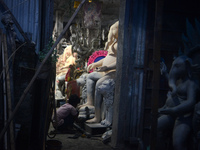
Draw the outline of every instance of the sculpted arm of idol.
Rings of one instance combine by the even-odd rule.
[[[187,94],[187,98],[182,102],[178,105],[174,107],[162,109],[161,108],[160,113],[165,114],[175,114],[179,116],[179,115],[183,115],[192,111],[194,106],[196,102],[196,95],[198,91],[199,91],[197,85],[192,81],[188,81],[191,82],[187,85],[184,86],[187,86],[186,90]]]
[[[198,91],[199,91],[197,86],[194,81],[188,81],[190,82],[189,85],[185,85],[187,86],[187,99],[184,101],[179,105],[174,108],[175,113],[177,112],[179,114],[183,114],[189,112],[191,112],[192,111],[194,106],[196,103],[196,96]]]
[[[105,58],[102,59],[97,62],[90,64],[87,68],[87,72],[88,72],[92,69],[94,69],[98,67],[102,66],[103,62]]]
[[[116,60],[107,66],[103,66],[98,68],[96,71],[101,72],[107,71],[111,70],[116,69]],[[117,48],[118,44],[116,42],[112,48],[112,51],[115,53],[111,55],[115,56],[116,59],[117,55]]]
[[[101,72],[108,71],[109,70],[116,69],[116,61],[107,66],[103,66],[96,69],[96,71]]]

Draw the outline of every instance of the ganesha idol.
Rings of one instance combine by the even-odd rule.
[[[56,64],[56,94],[55,92],[56,99],[64,99],[64,92],[65,78],[71,64],[72,65],[76,65],[77,53],[73,53],[72,55],[72,45],[68,45],[70,46],[67,46],[64,50],[63,54],[59,56],[58,62]]]
[[[107,55],[103,58],[96,62],[94,62],[88,65],[87,70],[88,73],[86,82],[87,98],[87,102],[84,104],[80,106],[79,112],[87,108],[91,109],[93,108],[95,109],[95,113],[94,118],[86,121],[86,123],[101,123],[109,127],[112,123],[112,119],[109,119],[109,117],[112,118],[112,109],[107,109],[109,114],[107,114],[108,119],[107,117],[103,122],[102,119],[103,119],[102,112],[102,102],[104,101],[106,105],[107,104],[110,104],[106,106],[108,108],[111,103],[112,106],[112,101],[107,98],[102,99],[108,95],[103,91],[108,88],[105,88],[110,86],[109,90],[110,89],[112,89],[111,93],[114,93],[114,88],[110,88],[115,86],[113,85],[115,84],[111,84],[114,79],[115,79],[116,67],[117,53],[118,35],[118,31],[119,21],[116,21],[110,28],[107,42],[106,42],[104,50],[107,51]],[[106,102],[108,99],[108,103]]]

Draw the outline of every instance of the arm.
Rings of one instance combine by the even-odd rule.
[[[97,62],[90,64],[87,68],[87,72],[88,72],[92,69],[94,69],[98,67],[102,66],[103,62],[105,58],[102,59]]]
[[[74,117],[73,115],[74,121],[78,121],[78,117],[79,113],[77,110],[77,113]]]
[[[74,107],[72,107],[71,112],[72,115],[74,119],[74,121],[77,121],[78,119],[79,111]]]
[[[116,61],[107,66],[103,66],[98,68],[97,70],[98,72],[102,72],[114,69],[116,69]]]
[[[160,113],[165,114],[172,114],[181,115],[192,111],[193,108],[196,103],[196,97],[197,93],[199,90],[199,89],[195,83],[193,82],[195,81],[189,81],[192,82],[188,84],[190,85],[186,85],[184,86],[188,86],[184,88],[188,91],[184,91],[187,92],[187,99],[178,105],[172,108],[167,108],[162,110]]]
[[[68,64],[64,66],[59,69],[62,70],[66,68],[69,68],[70,64]]]
[[[193,83],[190,83],[187,87],[187,100],[186,100],[179,105],[175,107],[174,106],[175,112],[175,113],[182,114],[189,112],[191,112],[191,111],[193,108],[196,102],[196,96],[198,91],[198,87],[197,86],[194,82],[195,81],[190,81]]]
[[[75,64],[75,58],[72,56],[70,56],[67,60],[64,66],[60,68],[61,70],[67,68],[69,68],[69,66]]]

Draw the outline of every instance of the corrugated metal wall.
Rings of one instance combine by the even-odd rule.
[[[23,30],[31,40],[35,43],[36,43],[36,53],[39,51],[40,47],[41,35],[40,37],[41,31],[41,25],[42,21],[46,21],[46,19],[44,20],[41,19],[42,13],[42,1],[40,0],[9,0],[5,1],[5,0],[4,1],[10,10],[13,14]],[[23,41],[24,40],[23,38],[17,29],[16,28],[17,35],[19,39]],[[47,10],[44,11],[50,11],[48,10],[52,8],[50,8]],[[7,12],[4,12],[1,16],[5,13]],[[47,1],[52,1],[53,0],[49,0]],[[48,15],[48,19],[50,19],[49,17]],[[47,3],[49,2],[45,2]]]
[[[112,138],[112,147],[123,147],[127,143],[131,144],[132,148],[136,150],[137,142],[141,142],[141,124],[143,116],[142,108],[143,106],[143,89],[144,63],[145,46],[146,38],[146,24],[147,8],[148,0],[137,0],[133,1],[125,0],[121,0],[120,7],[120,17],[119,21],[121,22],[119,28],[119,35],[117,63],[117,70],[116,74],[117,78],[115,88],[114,113],[112,131],[113,129]]]

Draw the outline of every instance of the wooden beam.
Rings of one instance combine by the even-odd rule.
[[[156,10],[155,15],[154,34],[154,40],[153,59],[153,75],[152,94],[152,100],[151,98],[152,103],[151,108],[152,108],[151,113],[151,125],[150,142],[150,148],[151,150],[155,150],[156,148],[157,132],[157,128],[158,110],[159,93],[160,75],[160,54],[162,39],[162,18],[163,10],[164,0],[156,0]]]
[[[4,109],[4,125],[6,125],[7,119],[8,118],[7,115],[7,97],[6,88],[6,84],[5,80],[6,76],[5,78],[6,74],[5,76],[6,72],[4,68],[2,71],[3,79],[3,94],[4,104],[3,102],[4,106],[3,105]],[[4,48],[4,43],[6,43],[2,40],[4,40],[3,36],[4,38],[4,33],[3,35],[2,31],[0,31],[0,48],[2,55],[2,66],[6,66],[4,65],[5,63]],[[7,131],[4,136],[4,148],[7,149],[8,147],[8,138]]]

